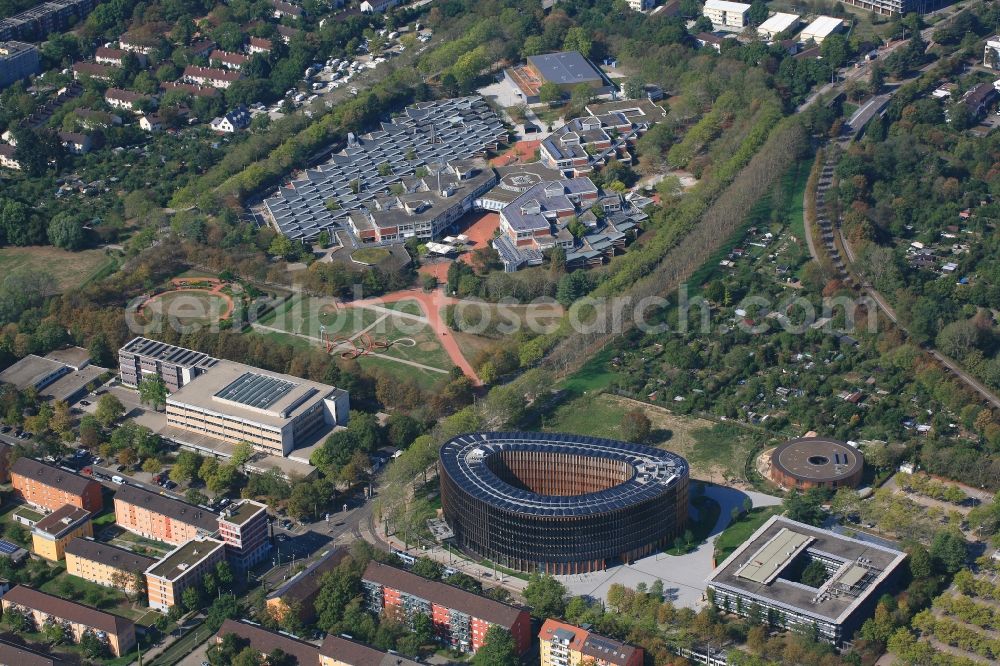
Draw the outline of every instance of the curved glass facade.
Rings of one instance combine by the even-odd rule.
[[[602,570],[613,564],[633,561],[667,545],[684,529],[688,510],[688,467],[684,458],[663,450],[616,441],[554,433],[471,433],[451,440],[440,449],[442,508],[459,547],[514,570],[569,574]]]

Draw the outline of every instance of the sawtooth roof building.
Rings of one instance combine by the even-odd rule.
[[[771,625],[784,628],[816,628],[820,637],[837,645],[848,639],[873,610],[879,597],[899,571],[907,553],[889,547],[845,536],[778,516],[773,516],[712,572],[706,581],[716,607],[745,617],[755,611]],[[827,578],[818,588],[801,582],[801,571],[812,562],[820,562],[826,570]]]
[[[279,232],[293,239],[311,240],[325,230],[331,233],[349,228],[353,212],[373,215],[379,211],[379,200],[391,197],[394,187],[414,178],[418,168],[431,174],[441,170],[444,177],[463,160],[483,156],[486,150],[493,149],[507,140],[507,133],[498,117],[480,96],[471,96],[418,103],[405,109],[402,114],[381,125],[381,129],[361,136],[349,135],[346,147],[323,164],[308,170],[264,201],[264,210],[269,223]],[[424,183],[425,191],[441,195],[435,177]],[[327,201],[336,201],[336,210],[329,210]]]

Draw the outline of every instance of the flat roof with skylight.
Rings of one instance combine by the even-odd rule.
[[[729,595],[828,625],[843,625],[859,609],[898,568],[906,558],[906,553],[883,544],[865,541],[801,523],[775,515],[713,571],[706,581],[717,597]],[[824,581],[816,588],[799,579],[804,566],[814,561],[822,563],[827,573]]]
[[[323,399],[334,399],[347,393],[343,390],[320,383],[258,369],[238,363],[222,360],[211,371],[197,377],[170,395],[167,401],[168,413],[172,406],[182,407],[187,406],[219,413],[229,417],[281,428]]]

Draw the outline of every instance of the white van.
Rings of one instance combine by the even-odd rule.
[[[125,483],[125,479],[118,475],[116,475],[112,477],[111,481],[116,484],[120,485]]]

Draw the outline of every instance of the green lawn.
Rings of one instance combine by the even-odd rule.
[[[92,275],[113,264],[113,260],[108,257],[103,250],[96,249],[71,252],[48,246],[35,247],[10,247],[0,248],[0,275],[6,275],[15,268],[24,267],[50,274],[55,279],[57,291],[78,287],[88,281]]]
[[[131,605],[123,593],[116,589],[102,586],[70,574],[64,571],[41,586],[41,591],[84,604],[131,618],[135,615],[131,610]]]
[[[710,428],[701,428],[692,432],[696,442],[686,456],[690,463],[706,470],[713,470],[717,473],[734,476],[743,476],[748,458],[754,448],[757,438],[754,432],[735,425],[718,423]]]
[[[772,507],[762,507],[753,509],[728,527],[719,536],[715,544],[715,558],[717,565],[723,561],[743,543],[772,516],[782,512],[782,506],[774,506]]]
[[[609,401],[601,400],[599,393],[591,392],[561,404],[549,416],[545,417],[543,429],[547,431],[572,433],[598,437],[621,438],[620,424],[622,417],[622,410]]]
[[[166,543],[147,538],[125,531],[114,538],[111,542],[119,542],[114,544],[134,551],[140,554],[159,558],[174,549],[174,547]]]
[[[24,518],[34,523],[36,523],[44,518],[44,514],[38,512],[26,506],[25,507],[21,507],[12,512],[11,517],[14,515]]]
[[[575,373],[562,381],[558,387],[574,393],[582,393],[593,390],[606,388],[618,374],[609,368],[611,359],[616,355],[617,349],[610,345],[593,356]]]
[[[387,305],[388,308],[398,311],[418,316],[424,316],[423,311],[418,303],[413,300],[403,300],[388,304]]]
[[[355,261],[370,264],[377,264],[389,258],[391,254],[389,250],[379,247],[373,247],[371,248],[362,248],[353,252],[350,257]]]
[[[384,358],[382,354],[377,354],[359,358],[358,362],[365,368],[373,368],[393,376],[410,380],[423,389],[428,389],[441,382],[447,380],[449,374],[435,372],[400,363]]]

